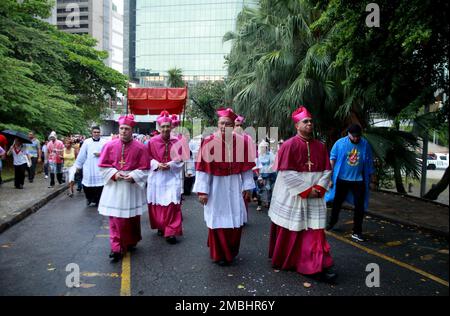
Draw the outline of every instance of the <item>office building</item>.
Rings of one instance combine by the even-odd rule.
[[[126,20],[128,24],[125,28],[129,41],[125,45],[126,72],[133,79],[138,80],[140,86],[163,86],[167,78],[167,71],[171,68],[181,68],[185,81],[192,82],[210,80],[222,80],[227,73],[224,58],[229,52],[231,48],[231,42],[223,42],[223,36],[229,31],[235,30],[236,19],[239,13],[245,5],[252,5],[256,1],[234,0],[125,0],[125,12],[130,15]]]

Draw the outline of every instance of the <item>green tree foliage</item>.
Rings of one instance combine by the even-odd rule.
[[[42,0],[31,0],[20,2],[13,0],[5,0],[0,3],[0,73],[0,129],[8,128],[26,131],[33,128],[41,137],[54,129],[60,134],[66,134],[86,131],[89,122],[96,121],[107,109],[109,96],[114,96],[117,91],[124,92],[127,84],[125,76],[106,66],[103,62],[108,53],[95,50],[96,41],[89,36],[82,36],[63,33],[37,17],[48,17],[54,1]]]
[[[222,81],[213,81],[215,82],[206,81],[204,82],[199,82],[190,89],[189,94],[189,98],[192,102],[192,107],[188,109],[188,118],[199,118],[203,120],[207,126],[215,126],[217,122],[216,109],[229,106],[229,101],[227,105],[225,98],[225,83]]]
[[[423,114],[423,105],[433,103],[435,91],[448,91],[448,62],[446,53],[448,46],[447,1],[377,1],[380,7],[381,28],[370,28],[364,23],[368,14],[365,10],[367,2],[335,0],[328,1],[306,0],[260,0],[257,7],[244,9],[239,15],[236,32],[229,32],[224,37],[225,41],[232,40],[232,51],[227,57],[229,80],[226,91],[228,96],[233,99],[233,106],[260,126],[278,126],[282,137],[290,136],[293,131],[289,114],[301,104],[307,106],[315,117],[317,134],[331,146],[337,138],[345,134],[345,128],[350,122],[359,123],[366,129],[366,135],[373,146],[386,145],[376,150],[380,164],[395,169],[395,174],[400,175],[402,171],[416,177],[420,175],[415,152],[418,133],[404,133],[399,131],[400,121],[413,120],[417,132],[436,127],[437,122],[449,125],[446,119],[435,120],[446,116],[448,105],[444,105],[440,113]],[[395,126],[390,130],[370,128],[374,114],[394,120]],[[381,138],[387,141],[373,143]],[[403,190],[399,182],[398,190]]]
[[[387,165],[393,168],[397,190],[402,193],[406,192],[402,183],[402,172],[408,176],[419,177],[420,164],[416,163],[418,156],[411,141],[428,133],[430,129],[440,129],[444,126],[448,127],[448,120],[442,118],[448,115],[448,103],[436,113],[424,113],[424,106],[435,102],[436,93],[448,92],[448,60],[447,53],[449,46],[448,38],[449,34],[448,17],[448,1],[376,1],[379,7],[380,27],[368,27],[366,23],[366,3],[360,1],[354,2],[334,0],[330,1],[318,1],[318,6],[325,8],[321,17],[312,27],[313,31],[329,33],[329,38],[325,46],[333,57],[336,69],[341,67],[346,70],[346,77],[343,83],[346,91],[350,91],[345,103],[352,107],[356,101],[362,115],[357,117],[364,127],[369,123],[368,117],[375,113],[394,120],[394,125],[391,131],[404,143],[391,148],[385,157]],[[400,132],[399,125],[407,120],[412,121],[414,126],[413,134]],[[373,130],[378,136],[386,132]],[[341,107],[340,112],[347,113],[346,107]],[[371,142],[373,147],[379,146],[376,142]],[[408,150],[402,154],[403,147]],[[389,142],[396,138],[392,135]],[[417,170],[410,167],[415,165]]]
[[[344,91],[341,83],[344,79],[345,71],[333,68],[330,54],[322,44],[327,41],[327,33],[313,32],[310,26],[320,18],[321,11],[311,5],[310,1],[299,0],[261,0],[257,8],[245,8],[238,17],[236,32],[229,32],[224,37],[225,41],[232,40],[232,51],[227,57],[229,80],[226,91],[228,97],[233,99],[233,106],[259,126],[278,126],[280,136],[286,138],[294,134],[290,116],[293,110],[302,105],[307,106],[316,119],[316,131],[319,136],[332,142],[337,139],[347,123],[351,115],[344,116],[344,119],[336,119],[337,112],[344,99]]]
[[[171,87],[177,88],[178,87],[184,87],[185,85],[185,83],[182,78],[182,69],[178,68],[175,67],[168,70],[168,86]]]

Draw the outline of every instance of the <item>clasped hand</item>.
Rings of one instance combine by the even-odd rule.
[[[132,183],[134,182],[134,181],[133,177],[129,175],[125,175],[120,172],[117,172],[115,176],[115,178],[117,181],[122,180]]]
[[[158,166],[158,170],[163,170],[161,171],[168,170],[170,169],[170,166],[166,163],[159,163]]]
[[[320,198],[320,191],[314,188],[313,188],[309,195],[308,194],[308,198]]]
[[[208,202],[208,195],[199,195],[198,200],[199,198],[199,202],[203,205],[206,205]]]

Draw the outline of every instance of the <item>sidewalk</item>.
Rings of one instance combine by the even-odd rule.
[[[432,232],[441,236],[449,237],[449,208],[438,203],[434,202],[425,201],[419,198],[408,196],[404,196],[385,191],[379,191],[377,192],[371,192],[368,214],[377,217],[409,226],[415,226]],[[44,179],[43,174],[38,174],[33,183],[26,182],[23,190],[16,190],[12,181],[4,183],[0,188],[0,233],[29,215],[35,212],[49,201],[66,190],[67,185],[57,185],[52,189],[48,189],[49,179]]]
[[[67,189],[67,184],[60,185],[56,184],[53,188],[48,188],[51,179],[45,179],[43,173],[36,174],[33,184],[29,182],[27,178],[25,180],[24,189],[14,189],[14,181],[10,181],[3,183],[0,187],[0,233],[29,215],[35,212],[49,201],[54,198]]]
[[[369,204],[368,214],[406,225],[419,227],[437,234],[448,238],[449,234],[449,208],[441,203],[424,200],[420,198],[412,196],[398,194],[386,191],[371,192]]]

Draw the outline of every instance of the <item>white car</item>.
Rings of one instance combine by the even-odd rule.
[[[432,154],[428,155],[427,164],[427,169],[431,170],[440,169],[446,169],[449,165],[449,154],[447,153],[434,153],[436,154]]]

